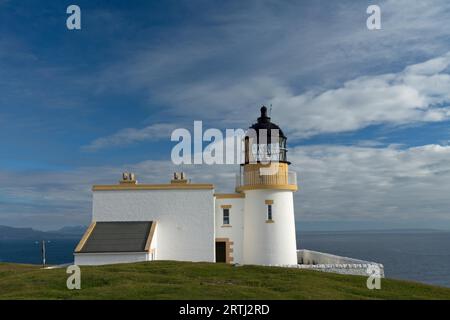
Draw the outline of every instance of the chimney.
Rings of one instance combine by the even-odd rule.
[[[137,184],[137,182],[136,177],[134,173],[125,172],[123,173],[122,174],[122,181],[121,179],[120,184]]]
[[[184,184],[188,183],[187,177],[186,176],[184,172],[174,172],[173,177],[173,179],[171,181],[172,184],[177,184],[184,183]]]

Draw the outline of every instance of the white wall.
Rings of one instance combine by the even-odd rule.
[[[244,222],[244,251],[243,260],[245,264],[274,265],[297,265],[295,222],[293,200],[293,193],[290,191],[276,190],[246,190]],[[266,223],[267,217],[267,209],[266,200],[273,200],[273,217],[274,223]]]
[[[74,253],[74,264],[82,266],[83,265],[102,265],[124,263],[130,263],[146,261],[150,260],[149,254],[144,252],[137,253]]]
[[[373,274],[373,269],[371,268],[377,267],[381,278],[385,277],[383,265],[378,263],[363,260],[334,255],[320,252],[302,249],[297,251],[299,265],[297,266],[302,269],[306,269],[343,274],[358,275],[369,276]]]
[[[214,209],[214,190],[115,190],[113,191],[93,191],[93,221],[157,221],[157,232],[156,236],[157,246],[157,260],[205,261],[215,262]]]
[[[215,221],[216,233],[216,238],[229,238],[233,243],[233,251],[232,255],[234,260],[233,259],[233,263],[242,263],[243,247],[243,239],[244,227],[243,223],[244,209],[244,200],[246,199],[240,198],[235,199],[216,199]],[[223,205],[231,205],[230,214],[230,227],[223,226],[223,211],[221,207]]]

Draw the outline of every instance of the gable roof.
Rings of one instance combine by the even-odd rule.
[[[95,222],[91,224],[75,250],[76,253],[103,253],[126,252],[147,252],[150,250],[150,246],[156,225],[156,222],[150,221],[141,221],[139,222]]]

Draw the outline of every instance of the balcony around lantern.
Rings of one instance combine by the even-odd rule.
[[[297,176],[296,172],[291,171],[289,172],[280,170],[273,174],[261,174],[261,170],[257,170],[245,171],[245,170],[236,175],[236,191],[241,192],[247,190],[270,189],[283,190],[296,191],[298,190],[297,181]]]

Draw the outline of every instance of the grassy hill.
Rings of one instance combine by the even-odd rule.
[[[176,262],[159,261],[155,262],[89,267],[81,267],[82,275],[81,290],[70,291],[66,287],[67,274],[65,269],[42,270],[39,266],[12,264],[0,264],[0,299],[450,299],[450,289],[403,281],[383,279],[381,290],[367,290],[365,277],[341,275],[303,270],[254,266],[245,266],[237,267],[221,264]]]

